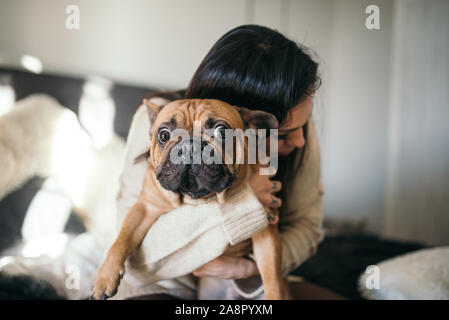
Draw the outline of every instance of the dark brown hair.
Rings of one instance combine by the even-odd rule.
[[[293,107],[298,105],[318,88],[320,84],[320,79],[317,74],[318,65],[310,56],[305,49],[287,38],[277,31],[266,27],[255,25],[243,25],[230,30],[217,41],[205,57],[192,78],[186,91],[178,91],[175,97],[190,99],[215,99],[224,101],[232,105],[265,111],[275,115],[280,123],[287,121]],[[301,165],[305,149],[296,150],[287,156],[279,158],[279,168],[277,176],[286,186]],[[296,156],[301,156],[298,167],[291,168]],[[304,128],[305,139],[307,136],[307,124]]]

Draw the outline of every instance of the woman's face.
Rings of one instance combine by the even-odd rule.
[[[278,152],[280,156],[285,156],[289,154],[297,148],[302,148],[305,144],[305,140],[304,136],[303,127],[310,118],[312,113],[313,99],[313,94],[308,97],[304,101],[293,108],[289,117],[285,121],[281,123],[279,130],[278,141]]]

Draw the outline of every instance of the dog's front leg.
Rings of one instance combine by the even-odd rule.
[[[289,299],[289,295],[287,286],[283,278],[281,266],[282,262],[282,251],[280,235],[276,224],[270,224],[269,226],[252,237],[253,250],[257,266],[263,282],[265,298],[267,300],[282,300]]]
[[[150,214],[148,209],[144,202],[139,201],[132,207],[126,216],[122,224],[119,234],[117,238],[109,250],[106,258],[99,270],[92,289],[91,298],[96,300],[109,298],[115,294],[120,281],[125,271],[124,265],[127,258],[142,242],[149,229],[159,216]]]

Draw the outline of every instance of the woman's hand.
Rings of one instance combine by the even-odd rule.
[[[282,183],[279,181],[274,181],[270,180],[270,176],[266,175],[261,175],[257,172],[251,176],[248,182],[259,201],[265,208],[268,212],[268,209],[277,209],[281,207],[282,203],[281,199],[273,195],[280,191],[282,187]]]
[[[241,279],[250,277],[259,273],[257,267],[256,263],[252,260],[242,257],[236,257],[223,255],[206,264],[201,267],[193,272],[193,275],[200,277],[214,277],[228,279]]]

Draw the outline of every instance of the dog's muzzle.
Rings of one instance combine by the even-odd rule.
[[[168,154],[162,165],[161,169],[156,176],[161,186],[168,190],[184,194],[195,200],[211,193],[216,193],[222,191],[232,184],[234,177],[227,166],[223,163],[216,163],[219,161],[211,161],[204,162],[203,154],[204,148],[208,146],[208,142],[204,141],[195,141],[192,139],[185,139],[174,145]],[[211,147],[211,154],[217,151]]]

